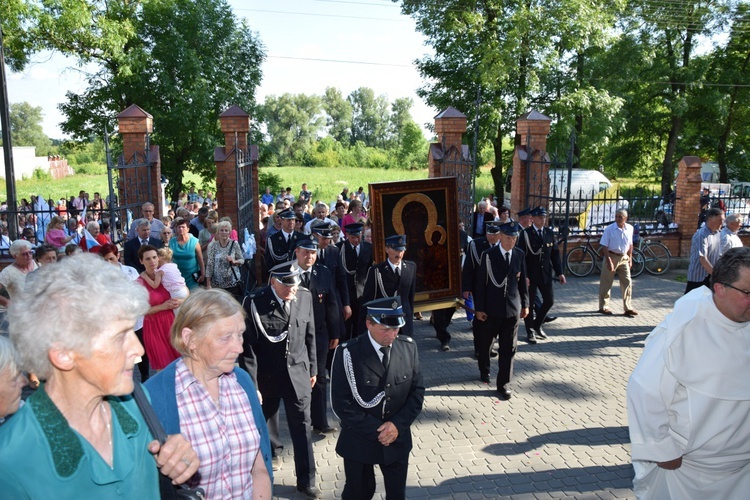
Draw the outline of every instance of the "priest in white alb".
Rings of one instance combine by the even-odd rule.
[[[732,248],[722,256],[713,269],[710,289],[703,287],[694,290],[678,300],[673,311],[648,337],[644,351],[628,383],[627,394],[632,460],[635,471],[634,490],[637,499],[750,499],[750,247]]]

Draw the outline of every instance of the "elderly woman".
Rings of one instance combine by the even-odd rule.
[[[148,292],[148,300],[150,307],[143,321],[143,336],[144,344],[151,368],[161,370],[180,356],[179,352],[175,351],[169,340],[169,333],[175,317],[173,311],[181,305],[182,299],[172,298],[170,293],[161,282],[161,275],[157,276],[157,269],[159,265],[159,261],[157,249],[150,245],[144,245],[139,248],[138,257],[145,269],[137,280]]]
[[[215,224],[217,223],[218,216],[216,212],[212,210],[204,221],[204,228],[199,231],[198,236],[199,244],[205,259],[207,247],[214,237],[216,232]]]
[[[134,320],[148,309],[146,292],[115,268],[95,256],[82,254],[42,268],[43,279],[33,280],[10,310],[10,335],[20,354],[23,368],[39,373],[46,382],[0,430],[0,483],[4,498],[116,498],[123,495],[140,499],[160,499],[158,471],[181,484],[191,477],[199,467],[197,455],[182,435],[172,435],[163,446],[153,440],[140,412],[132,398],[134,360],[144,352],[133,331]],[[84,296],[87,300],[70,300]]]
[[[38,267],[33,257],[32,244],[25,240],[15,240],[10,247],[10,253],[15,261],[0,272],[0,291],[3,287],[8,293],[10,299],[13,299],[22,292],[25,286],[27,274],[33,271]],[[9,300],[0,295],[0,306],[8,306]]]
[[[16,412],[21,404],[21,396],[24,385],[26,385],[26,379],[19,368],[20,362],[17,352],[11,341],[6,337],[0,335],[0,424],[4,423],[6,418]]]
[[[170,225],[165,224],[164,228],[160,231],[160,235],[163,247],[169,247],[169,242],[173,235],[173,231]]]
[[[110,242],[105,235],[101,233],[100,224],[96,221],[91,221],[86,224],[86,229],[93,238],[97,241],[98,245],[88,245],[86,237],[82,237],[80,241],[80,245],[83,250],[98,254],[99,250],[98,246],[104,245]]]
[[[173,252],[173,261],[178,267],[185,280],[186,284],[191,291],[198,288],[200,283],[204,281],[205,275],[205,267],[201,249],[198,239],[189,233],[189,220],[179,217],[175,220],[173,229],[174,233],[174,237],[169,241],[169,247]],[[192,276],[197,273],[197,280]]]
[[[269,438],[257,391],[249,375],[234,365],[236,360],[243,350],[243,333],[245,329],[245,311],[225,290],[202,290],[191,294],[180,309],[171,331],[172,344],[183,356],[147,382],[153,406],[167,433],[182,433],[198,452],[201,466],[189,484],[203,488],[208,498],[271,498],[271,452]]]
[[[216,238],[208,245],[207,261],[206,282],[208,289],[213,287],[225,289],[241,302],[243,294],[240,267],[244,262],[242,251],[239,244],[230,238],[232,230],[231,222],[222,221],[217,224]]]
[[[65,229],[66,220],[59,216],[54,216],[48,225],[45,237],[45,242],[57,248],[59,253],[64,253],[65,246],[73,240],[75,236],[73,235],[67,235]]]

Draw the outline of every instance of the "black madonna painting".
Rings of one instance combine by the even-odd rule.
[[[415,303],[428,303],[451,300],[460,295],[460,265],[456,177],[445,177],[420,180],[370,184],[372,232],[375,262],[385,261],[384,238],[396,234],[404,234],[407,238],[407,247],[404,258],[417,264],[417,278]]]

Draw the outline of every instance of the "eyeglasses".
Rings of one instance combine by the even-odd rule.
[[[729,284],[725,283],[719,283],[721,284],[724,286],[725,286],[745,294],[745,296],[750,296],[750,291],[741,289]]]

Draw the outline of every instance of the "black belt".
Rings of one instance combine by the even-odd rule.
[[[619,256],[623,256],[625,254],[621,253],[618,253],[610,251],[609,252],[609,253],[615,255]]]

